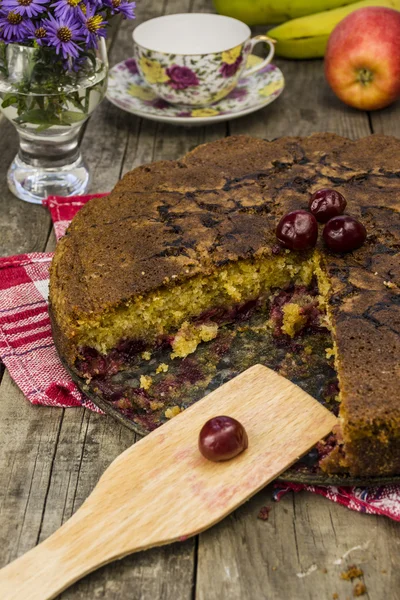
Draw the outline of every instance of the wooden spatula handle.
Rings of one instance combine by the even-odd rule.
[[[92,547],[85,545],[86,535],[82,535],[85,526],[83,520],[78,518],[80,513],[76,513],[73,518],[64,525],[46,540],[4,568],[0,572],[0,594],[1,600],[49,600],[54,598],[73,583],[99,566],[108,562],[114,558],[106,558],[107,548],[103,548],[101,542],[96,546],[94,537]]]

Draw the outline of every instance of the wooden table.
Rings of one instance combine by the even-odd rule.
[[[362,567],[369,600],[400,599],[400,525],[385,518],[358,514],[311,493],[289,494],[279,504],[271,501],[271,488],[267,488],[221,523],[195,539],[133,556],[103,568],[75,585],[61,596],[64,600],[155,600],[225,600],[344,599],[352,597],[353,584],[340,578],[340,573],[353,563]],[[0,388],[0,561],[4,565],[46,538],[80,506],[110,462],[134,441],[132,433],[111,419],[80,409],[57,409],[31,406],[5,371]],[[322,130],[354,138],[376,133],[400,135],[400,105],[369,114],[347,108],[333,96],[324,80],[321,61],[294,62],[275,60],[285,74],[287,87],[281,98],[269,107],[248,117],[210,127],[186,129],[157,124],[126,114],[105,101],[90,120],[84,136],[82,149],[93,176],[92,192],[109,191],[124,173],[145,162],[179,157],[200,143],[235,134],[249,134],[269,139],[289,135],[306,135]],[[1,255],[52,250],[55,242],[49,215],[44,208],[24,203],[11,195],[6,186],[6,171],[17,150],[17,139],[12,126],[3,120],[0,124],[0,184],[1,188],[0,235]],[[211,0],[138,0],[137,23],[164,13],[212,11]],[[124,21],[110,50],[111,65],[132,54],[131,33],[133,24]],[[263,505],[273,505],[268,522],[256,518]]]

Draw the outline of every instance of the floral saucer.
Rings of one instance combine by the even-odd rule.
[[[180,125],[202,125],[234,119],[254,112],[273,102],[282,92],[285,84],[283,75],[279,68],[271,64],[254,74],[240,79],[237,86],[224,98],[215,104],[202,108],[195,108],[170,104],[157,96],[145,83],[138,72],[135,60],[131,58],[116,65],[110,70],[107,94],[107,99],[120,108],[135,115],[152,120]],[[248,67],[253,66],[262,60],[258,56],[250,55],[248,61]]]

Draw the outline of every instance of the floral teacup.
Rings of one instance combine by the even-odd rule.
[[[135,56],[140,74],[157,95],[171,103],[196,106],[206,106],[222,99],[234,89],[240,77],[249,75],[264,68],[272,59],[274,52],[274,42],[266,36],[261,35],[251,38],[251,31],[247,25],[238,20],[220,15],[197,13],[167,15],[152,19],[138,26],[133,33]],[[269,46],[269,53],[265,60],[250,69],[246,69],[247,58],[255,45],[262,42]]]

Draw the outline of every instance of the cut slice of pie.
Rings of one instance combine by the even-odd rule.
[[[305,138],[284,138],[270,142],[248,137],[232,137],[198,147],[180,161],[166,161],[140,167],[127,174],[109,196],[92,200],[80,211],[57,247],[51,271],[50,298],[55,342],[62,359],[98,395],[149,430],[255,362],[263,362],[296,382],[340,415],[340,428],[320,449],[320,466],[329,473],[345,471],[357,476],[400,473],[400,173],[399,163],[400,139],[374,135],[355,142],[330,134],[318,134]],[[315,250],[303,253],[290,252],[276,245],[275,228],[280,217],[289,211],[307,207],[309,194],[323,187],[335,187],[347,197],[347,212],[363,222],[368,232],[367,242],[357,251],[343,255],[330,253],[319,244]]]

